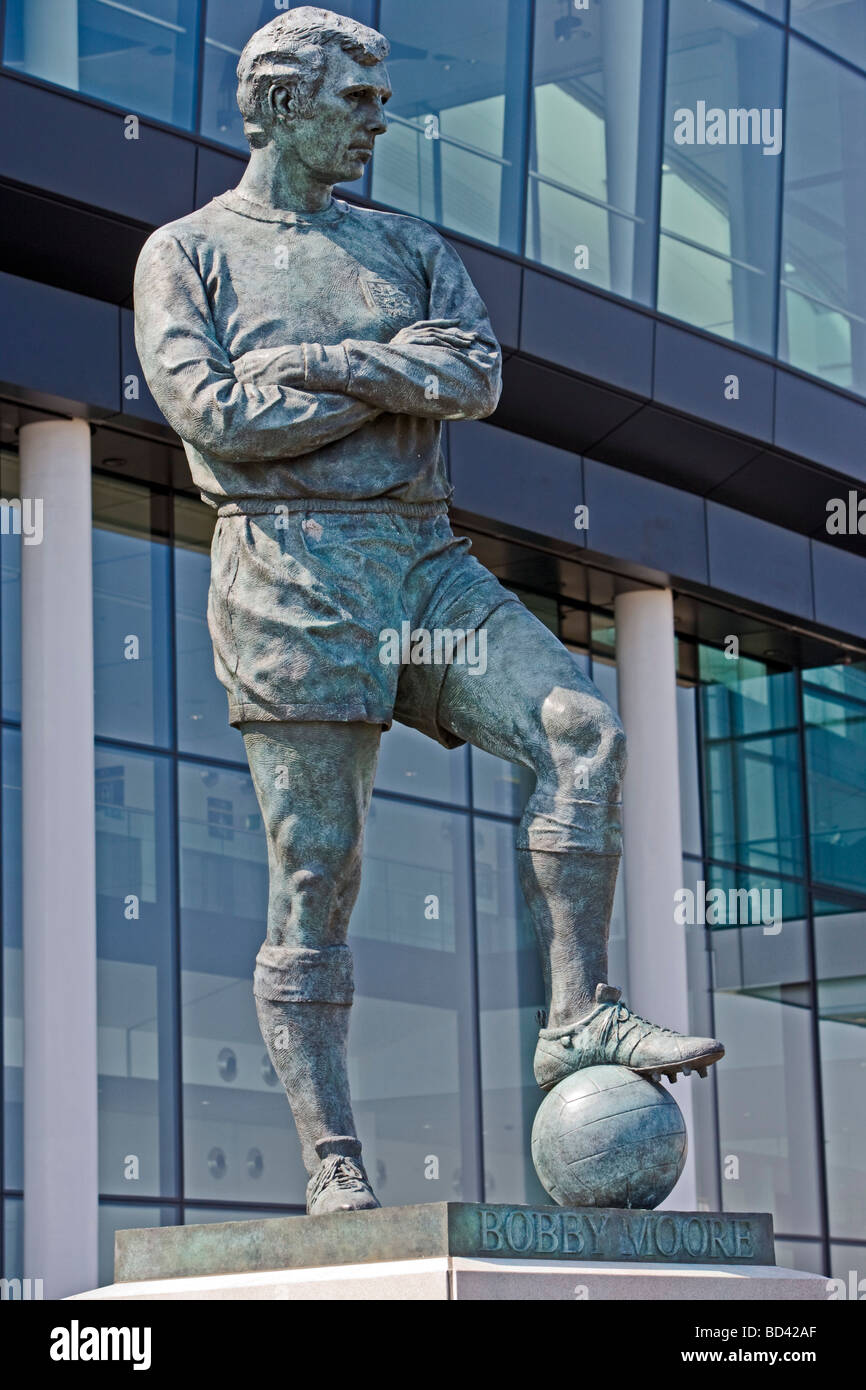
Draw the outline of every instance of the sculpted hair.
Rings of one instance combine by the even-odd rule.
[[[238,86],[237,101],[244,120],[244,131],[251,145],[260,146],[267,142],[267,132],[262,122],[267,94],[274,82],[283,82],[292,94],[290,109],[293,117],[304,120],[312,114],[315,99],[324,75],[326,45],[335,43],[363,66],[371,66],[389,56],[390,44],[382,34],[354,20],[317,7],[302,6],[276,18],[252,35],[241,53],[237,69]]]

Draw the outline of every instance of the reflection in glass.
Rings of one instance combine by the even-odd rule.
[[[213,649],[207,622],[207,604],[210,575],[210,547],[216,515],[207,505],[187,498],[175,497],[175,543],[174,547],[177,710],[177,736],[179,751],[246,763],[241,734],[229,725],[226,692],[215,675]]]
[[[176,1195],[174,1097],[176,1072],[173,946],[172,873],[173,839],[169,760],[96,746],[97,998],[98,1002],[100,1191],[115,1194],[127,1191],[136,1195]]]
[[[483,1120],[486,1200],[506,1202],[549,1202],[536,1177],[529,1150],[529,1136],[540,1097],[532,1072],[532,1061],[538,1028],[536,1012],[546,1006],[544,983],[532,925],[517,877],[513,826],[477,816],[474,833]]]
[[[703,646],[700,651],[702,679],[701,697],[704,738],[704,804],[707,854],[714,858],[741,863],[772,873],[802,874],[804,865],[800,757],[795,676],[792,672],[770,673],[760,663],[744,658],[728,661],[722,652]]]
[[[135,0],[135,4],[121,4],[114,0],[63,0],[59,4],[44,0],[7,0],[4,65],[42,79],[186,129],[192,128],[199,0]]]
[[[21,720],[21,536],[10,529],[8,534],[0,535],[0,653],[2,685],[2,713],[4,718]],[[0,449],[0,496],[7,499],[20,498],[20,473],[18,455]]]
[[[716,956],[715,1032],[727,1047],[724,1060],[716,1069],[722,1202],[727,1211],[771,1211],[777,1230],[807,1235],[820,1233],[820,1212],[811,1011],[805,948],[806,923],[786,923],[780,937],[765,936],[761,926],[735,927],[713,933]]]
[[[387,108],[389,130],[377,143],[373,164],[372,196],[379,202],[406,211],[472,237],[513,250],[520,250],[522,194],[521,166],[529,20],[529,0],[502,0],[493,7],[484,0],[441,0],[434,6],[405,4],[403,0],[381,0],[379,26],[392,43],[388,67],[394,94]]]
[[[179,767],[179,854],[181,909],[182,1014],[185,1196],[225,1203],[243,1201],[304,1203],[306,1177],[284,1094],[270,1065],[260,1033],[251,989],[256,954],[265,935],[268,883],[266,844],[252,782],[247,773],[182,763]],[[250,1151],[257,1150],[262,1162],[248,1165]]]
[[[377,789],[427,799],[463,805],[467,799],[467,746],[450,750],[418,731],[395,721],[387,732],[382,734],[375,785]]]
[[[599,0],[579,11],[554,0],[536,0],[532,116],[526,240],[528,257],[588,283],[643,302],[651,301],[660,95],[663,7],[659,0]]]
[[[699,6],[688,0],[670,0],[662,183],[658,310],[764,352],[773,352],[776,292],[775,235],[781,166],[783,33],[777,27],[737,6],[718,2]],[[780,144],[775,154],[764,154],[770,146],[761,128],[763,111],[767,113],[767,137],[773,134],[771,119],[775,111]],[[704,113],[722,112],[725,142],[716,142],[719,126],[705,127]],[[743,127],[731,132],[730,111],[749,117],[749,143],[745,143]],[[679,112],[692,112],[694,128],[687,142],[679,143],[674,133],[689,134]]]
[[[820,0],[820,4],[812,0],[791,0],[790,21],[792,27],[838,54],[848,61],[866,68],[866,6],[862,0]]]
[[[165,510],[165,497],[125,481],[95,477],[93,489],[94,514],[93,545],[95,724],[97,735],[166,747],[170,741],[168,588],[170,560],[165,524],[159,527],[163,539],[158,539],[153,514]]]
[[[2,834],[0,840],[2,855],[2,919],[3,1099],[3,1174],[5,1187],[15,1189],[23,1189],[23,1021],[22,944],[21,771],[21,736],[17,730],[3,729],[0,750],[0,771],[2,775]]]
[[[813,880],[853,890],[866,890],[866,697],[866,666],[862,664],[809,670],[803,674],[803,713],[805,726]]]
[[[787,141],[783,215],[783,295],[780,307],[779,355],[799,368],[861,393],[866,392],[866,278],[863,267],[863,246],[866,239],[866,171],[862,156],[863,132],[866,127],[866,79],[793,38],[789,45]]]
[[[862,1102],[866,1076],[866,956],[863,945],[866,934],[866,908],[854,912],[825,900],[815,903],[815,940],[828,1196],[831,1237],[866,1237],[866,1116]]]

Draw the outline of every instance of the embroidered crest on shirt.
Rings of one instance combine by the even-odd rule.
[[[414,318],[416,312],[414,303],[405,292],[385,279],[371,275],[361,275],[360,281],[364,296],[371,309],[394,319]]]

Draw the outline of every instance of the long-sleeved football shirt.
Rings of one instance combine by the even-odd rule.
[[[501,388],[501,355],[484,306],[458,257],[431,226],[411,217],[357,208],[336,198],[323,212],[296,214],[261,205],[232,190],[197,211],[154,232],[141,251],[135,278],[136,345],[148,385],[162,412],[183,441],[193,478],[205,501],[222,510],[254,513],[272,509],[274,501],[329,500],[333,506],[358,501],[386,510],[447,500],[450,492],[441,451],[441,421],[486,417],[496,406]],[[401,328],[430,319],[454,320],[473,340],[466,346],[391,342]]]

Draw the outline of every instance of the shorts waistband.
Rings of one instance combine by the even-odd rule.
[[[448,503],[446,499],[428,502],[409,503],[387,498],[351,500],[308,498],[298,499],[243,500],[224,503],[217,508],[219,517],[242,516],[266,516],[293,513],[336,513],[391,514],[424,519],[448,513]]]

